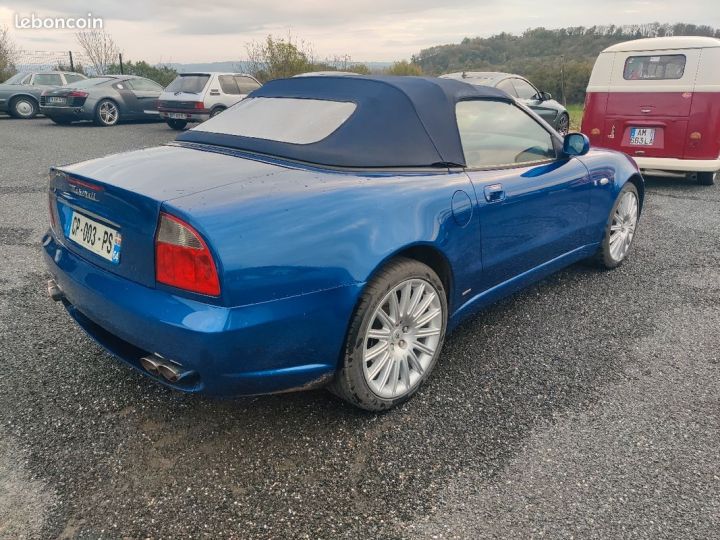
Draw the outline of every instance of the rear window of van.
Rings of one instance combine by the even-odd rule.
[[[682,78],[685,68],[686,60],[686,56],[681,54],[674,55],[665,55],[631,56],[626,59],[623,76],[625,80],[674,80]]]

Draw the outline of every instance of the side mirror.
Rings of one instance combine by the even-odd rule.
[[[548,101],[552,99],[552,95],[548,92],[541,91],[538,93],[538,97],[539,101]]]
[[[590,148],[590,140],[586,135],[576,132],[569,133],[565,136],[563,144],[563,151],[566,156],[581,156],[587,154]]]

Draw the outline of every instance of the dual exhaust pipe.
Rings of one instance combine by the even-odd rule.
[[[140,363],[145,370],[154,375],[159,376],[172,383],[176,383],[183,379],[190,371],[182,371],[181,367],[173,363],[166,360],[157,354],[153,354],[141,358]]]

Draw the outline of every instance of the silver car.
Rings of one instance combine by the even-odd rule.
[[[14,117],[25,119],[33,118],[39,111],[39,103],[42,92],[50,88],[73,83],[87,78],[83,75],[78,73],[58,71],[49,71],[47,72],[31,73],[25,72],[16,74],[0,85],[0,112],[7,113]]]
[[[40,97],[41,112],[57,124],[66,125],[75,121],[90,120],[100,126],[111,126],[125,120],[159,119],[157,108],[158,99],[163,89],[158,83],[142,77],[127,75],[109,75],[85,80],[69,86],[47,90]]]

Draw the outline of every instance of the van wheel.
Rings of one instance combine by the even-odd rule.
[[[167,120],[167,125],[174,130],[182,131],[187,125],[188,121],[173,119],[169,119],[171,120]]]
[[[697,172],[697,184],[707,186],[713,185],[716,173],[714,172]]]
[[[448,313],[446,295],[442,282],[433,270],[418,261],[402,258],[398,258],[379,271],[366,287],[349,327],[343,361],[330,387],[331,391],[353,405],[371,411],[387,410],[409,399],[427,378],[435,366],[442,347],[446,329]]]

